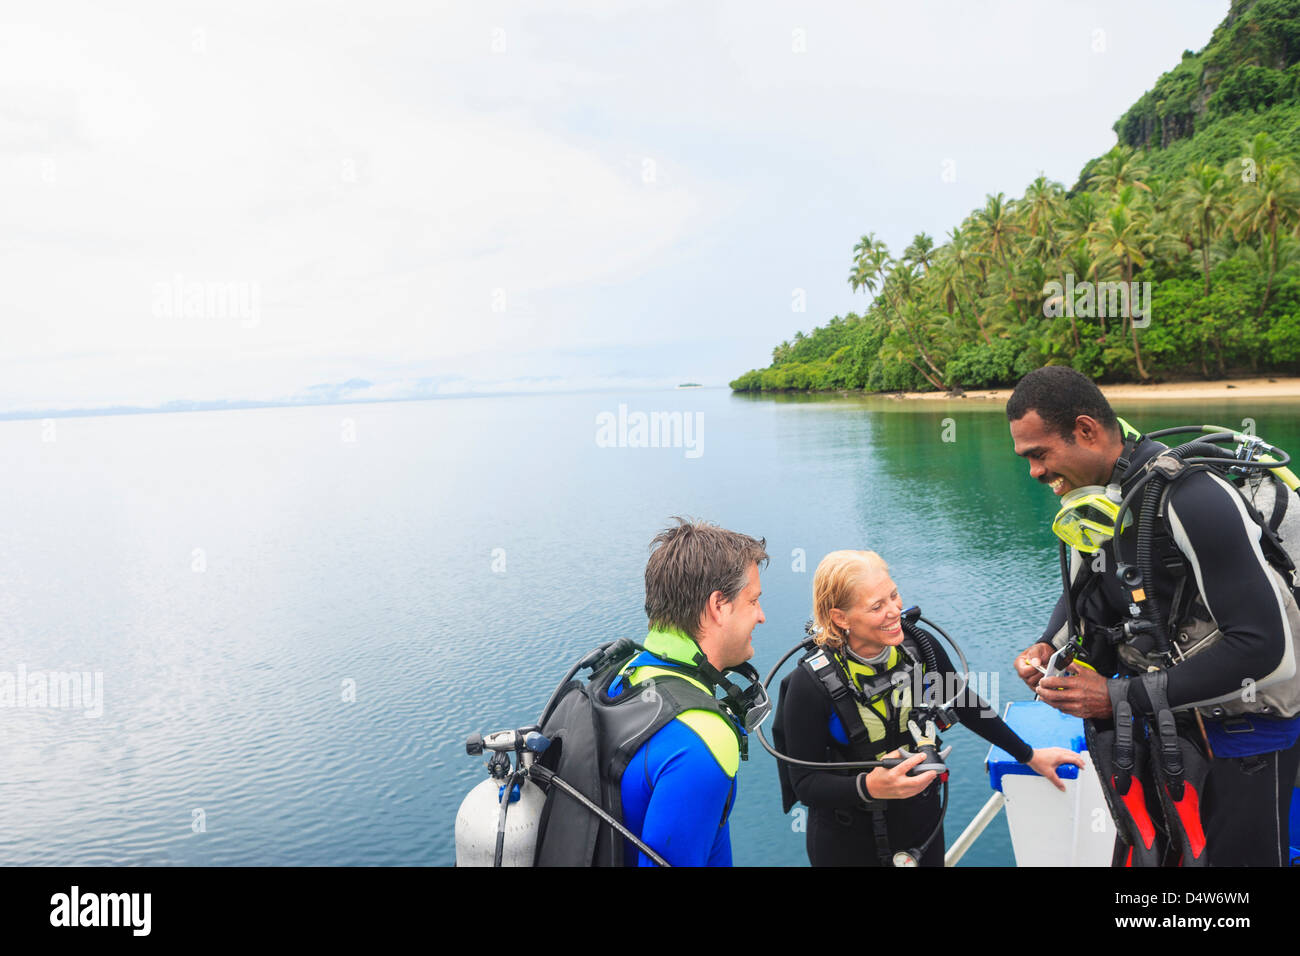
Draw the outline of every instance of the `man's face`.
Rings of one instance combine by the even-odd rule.
[[[1070,442],[1046,424],[1035,410],[1030,410],[1021,418],[1009,423],[1015,453],[1029,461],[1031,477],[1050,488],[1058,496],[1083,486],[1104,484],[1109,478],[1114,461],[1107,462],[1100,438],[1096,428],[1088,435],[1076,424],[1074,442]]]
[[[724,660],[713,664],[721,669],[738,666],[753,657],[752,634],[754,628],[766,620],[760,604],[761,589],[757,564],[751,563],[748,573],[748,582],[734,600],[722,605],[722,638],[719,644],[720,655]]]

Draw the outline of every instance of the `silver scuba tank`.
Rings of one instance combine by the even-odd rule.
[[[1267,523],[1279,507],[1286,507],[1282,521],[1276,531],[1283,548],[1300,570],[1300,496],[1277,481],[1271,480],[1263,475],[1250,477],[1238,490],[1254,506]]]
[[[463,800],[455,819],[456,866],[533,866],[546,794],[527,777],[536,755],[529,748],[540,735],[530,732],[536,728],[495,732],[485,736],[475,733],[466,740],[466,752],[473,757],[489,751],[492,755],[487,764],[489,778],[476,785]],[[515,766],[511,765],[511,753],[515,758]]]
[[[482,781],[467,794],[458,811],[455,825],[456,867],[476,866],[492,867],[494,863],[500,813],[500,795],[502,783],[490,778]],[[510,802],[507,811],[501,867],[527,867],[533,864],[542,810],[547,796],[537,785],[526,779],[519,784],[519,798]]]

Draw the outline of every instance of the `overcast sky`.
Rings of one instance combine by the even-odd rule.
[[[1039,172],[1071,186],[1083,162],[1114,145],[1113,121],[1189,48],[1201,49],[1228,8],[1227,0],[820,3],[594,0],[422,3],[55,3],[0,7],[0,410],[288,396],[311,384],[363,377],[399,392],[415,380],[436,379],[448,390],[698,381],[717,385],[768,360],[775,343],[866,303],[846,283],[852,248],[861,233],[874,230],[896,253],[922,229],[938,240],[989,192],[1018,195]]]

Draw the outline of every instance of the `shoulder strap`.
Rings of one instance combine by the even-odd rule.
[[[833,658],[833,652],[824,647],[818,647],[805,656],[799,665],[815,678],[830,697],[833,708],[840,720],[852,747],[869,741],[869,733],[859,714],[855,697],[840,668]]]
[[[1272,484],[1275,496],[1273,513],[1268,522],[1268,529],[1276,534],[1285,518],[1292,492],[1278,476],[1269,471],[1267,476]]]
[[[905,697],[900,708],[895,706],[893,695],[898,686],[897,679],[899,664],[877,675],[875,684],[866,695],[850,682],[853,677],[846,675],[846,667],[833,649],[816,647],[800,664],[813,676],[831,699],[832,707],[847,737],[849,759],[874,759],[893,750],[911,739],[902,724],[913,705],[909,697]],[[911,660],[906,666],[925,668],[916,655],[916,645],[906,639],[900,649],[904,660]],[[885,708],[883,714],[877,706],[882,700]],[[834,742],[831,747],[843,749],[843,745]],[[911,694],[910,686],[904,688],[904,694]],[[873,738],[872,725],[879,733]],[[864,715],[872,721],[869,727]]]
[[[647,687],[651,683],[656,693],[665,699],[666,719],[662,720],[661,726],[673,719],[681,719],[687,711],[702,711],[715,716],[717,720],[698,721],[693,718],[684,721],[706,744],[724,770],[733,777],[735,773],[734,761],[724,751],[729,740],[717,725],[719,720],[734,739],[741,760],[747,756],[747,739],[723,706],[704,684],[691,674],[689,668],[667,667],[655,664],[636,668],[633,687]]]
[[[1278,483],[1274,490],[1276,500],[1272,515],[1267,520],[1256,507],[1252,500],[1245,495],[1239,486],[1234,485],[1249,515],[1261,528],[1261,546],[1269,563],[1286,573],[1293,572],[1295,565],[1278,537],[1277,530],[1286,514],[1288,488],[1269,472],[1269,478]]]
[[[1248,510],[1261,526],[1263,551],[1271,563],[1285,574],[1295,571],[1296,565],[1278,533],[1287,511],[1292,492],[1278,477],[1270,472],[1267,477],[1272,481],[1275,498],[1272,515],[1266,521],[1253,506],[1251,502],[1243,497]]]

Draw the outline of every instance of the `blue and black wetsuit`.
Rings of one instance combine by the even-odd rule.
[[[638,749],[621,777],[621,798],[625,825],[674,866],[731,866],[732,860],[728,820],[736,796],[736,775],[740,760],[738,735],[745,732],[720,711],[696,709],[683,711]],[[670,631],[651,631],[644,644],[649,652],[636,656],[610,688],[610,697],[620,696],[626,683],[636,684],[659,679],[686,679],[705,691],[707,686],[682,668],[699,650],[690,637]],[[627,865],[654,866],[653,862],[624,840]]]

